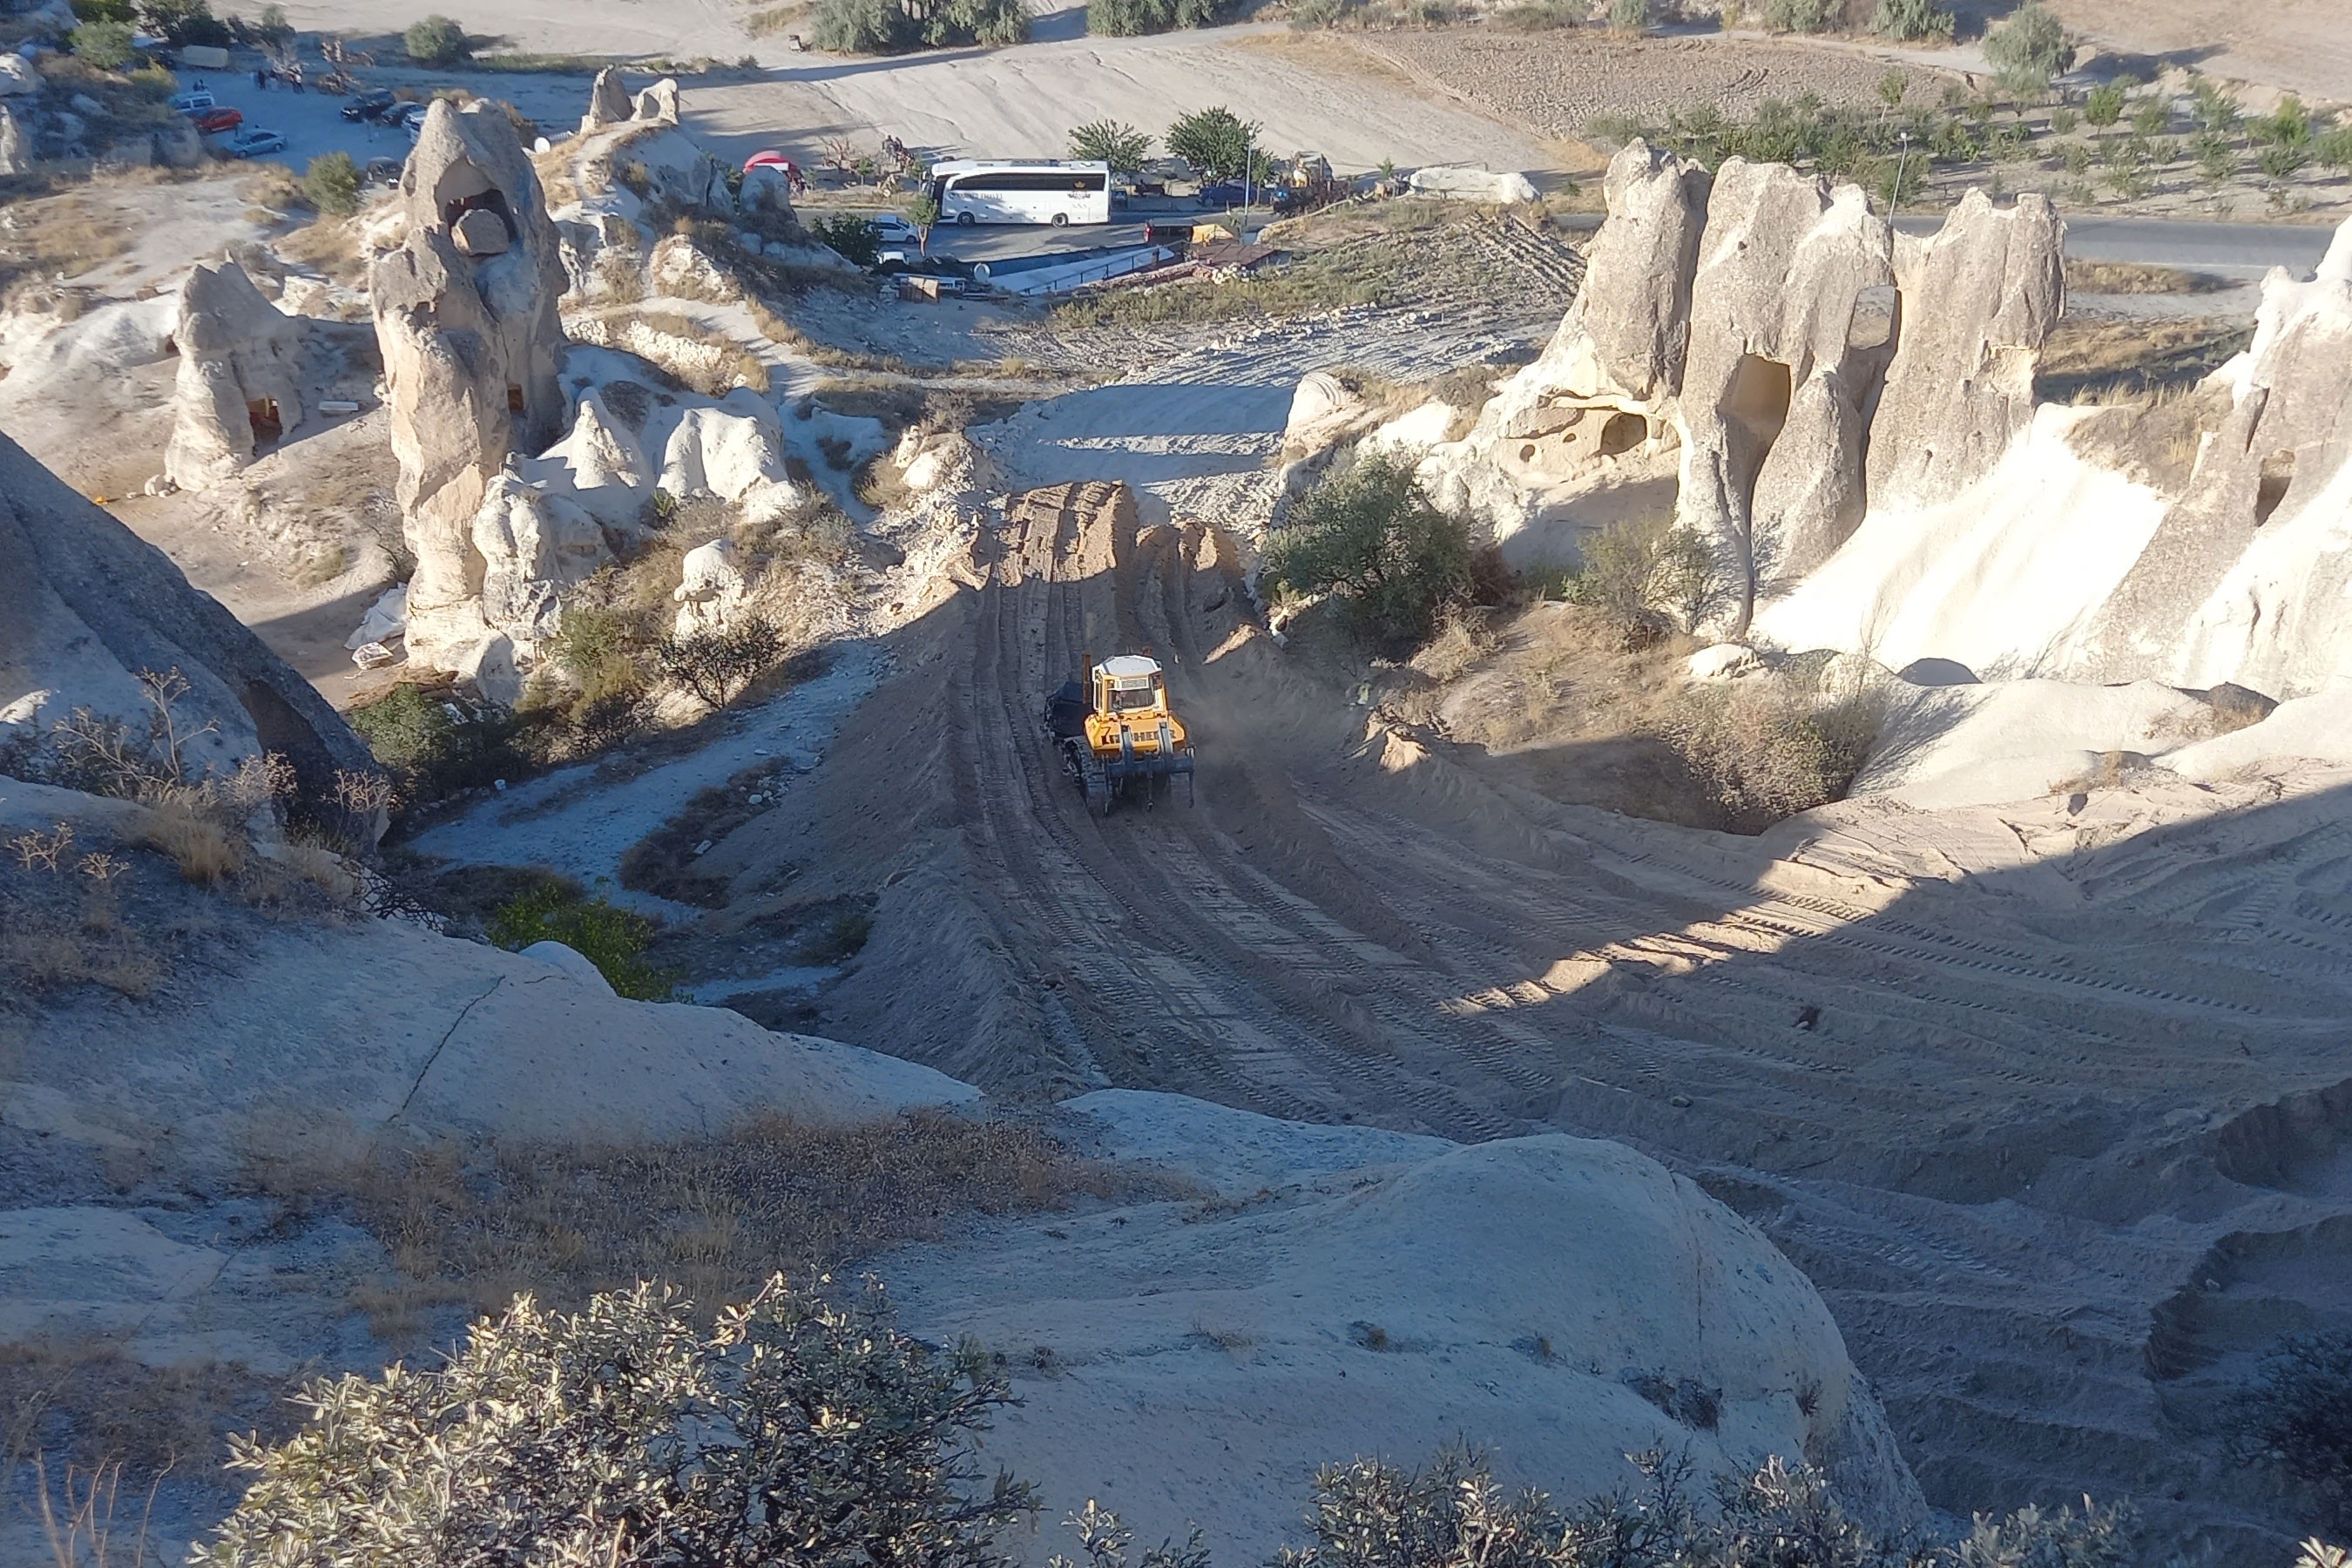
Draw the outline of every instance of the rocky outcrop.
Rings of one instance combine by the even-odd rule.
[[[2307,696],[2352,669],[2352,226],[2346,226],[2312,279],[2276,271],[2265,281],[2253,343],[2185,399],[2108,407],[2042,405],[1978,479],[1930,505],[1877,506],[1843,550],[1759,616],[1759,632],[1787,648],[1869,648],[1892,665],[1927,657],[1955,659],[1985,677],[2046,677],[2105,683],[2150,679],[2197,689],[2232,682],[2275,700]],[[1874,443],[1936,438],[1892,429],[1882,402]],[[1983,432],[1997,433],[1997,400],[1976,401]],[[1959,451],[1957,428],[1944,433],[1947,453]]]
[[[1932,504],[1992,472],[2032,423],[2032,382],[2040,347],[2063,305],[2063,227],[2045,200],[2029,195],[2007,210],[1972,195],[1929,240],[1897,238],[1854,184],[1832,184],[1782,165],[1728,161],[1713,179],[1698,166],[1635,141],[1612,159],[1604,187],[1610,215],[1589,248],[1580,293],[1544,353],[1499,389],[1465,438],[1432,447],[1421,471],[1442,501],[1476,512],[1514,561],[1572,561],[1582,531],[1674,505],[1678,526],[1707,540],[1717,566],[1717,595],[1700,629],[1736,637],[1761,602],[1786,593],[1832,555],[1875,512]]]
[[[604,533],[597,520],[572,501],[528,485],[504,473],[493,481],[473,524],[472,547],[484,564],[478,597],[481,621],[518,656],[532,658],[561,626],[561,591],[577,584],[613,559]]]
[[[477,523],[511,453],[543,449],[560,431],[566,403],[557,379],[565,346],[556,309],[566,282],[559,245],[533,170],[503,111],[486,104],[459,110],[445,100],[431,108],[397,190],[405,237],[371,268],[371,290],[383,359],[406,539],[417,563],[411,585],[408,644],[412,664],[468,675],[512,664],[510,637],[485,617],[482,594],[490,570]]]
[[[1799,575],[1825,558],[1860,521],[1864,505],[1863,400],[1874,382],[1884,349],[1858,346],[1855,330],[1864,291],[1893,283],[1890,230],[1854,185],[1836,186],[1781,164],[1756,164],[1734,158],[1717,171],[1691,295],[1689,339],[1677,413],[1684,450],[1676,522],[1708,542],[1724,586],[1710,625],[1731,635],[1746,630],[1758,591]]]
[[[1932,237],[1896,237],[1895,258],[1898,301],[1895,353],[1872,424],[1868,487],[1873,506],[1916,508],[1941,502],[1985,477],[2032,420],[2039,353],[2063,306],[2063,225],[2046,197],[2027,193],[2008,209],[1996,209],[1981,189],[1971,189]]]
[[[681,111],[678,83],[672,78],[662,78],[636,96],[635,117],[640,121],[675,125],[679,122]]]
[[[227,477],[250,461],[258,447],[294,431],[304,420],[300,325],[265,299],[240,265],[233,260],[196,266],[181,288],[175,342],[181,357],[175,389],[175,424],[165,458],[166,475],[183,489],[201,489]]]
[[[1066,1104],[1106,1127],[1100,1151],[1160,1161],[1204,1190],[1250,1203],[1246,1215],[1055,1217],[1003,1226],[987,1254],[961,1249],[894,1258],[891,1290],[915,1331],[1053,1346],[1054,1374],[1024,1381],[1024,1401],[989,1434],[993,1459],[1039,1481],[1052,1514],[1110,1495],[1143,1539],[1179,1538],[1197,1522],[1213,1562],[1267,1562],[1293,1538],[1304,1480],[1334,1455],[1382,1453],[1412,1462],[1467,1424],[1505,1477],[1574,1499],[1639,1483],[1623,1457],[1653,1447],[1685,1454],[1700,1476],[1747,1469],[1769,1451],[1821,1464],[1854,1515],[1890,1534],[1922,1521],[1926,1509],[1878,1406],[1813,1286],[1757,1231],[1687,1180],[1622,1145],[1549,1135],[1468,1145],[1361,1128],[1304,1127],[1170,1095],[1107,1090]],[[1072,1268],[1097,1286],[1076,1295],[1055,1280]]]
[[[6,103],[0,101],[0,175],[12,175],[26,173],[35,160],[31,139],[19,120]]]
[[[137,679],[141,671],[178,671],[189,686],[178,707],[191,729],[209,719],[217,728],[191,737],[183,754],[191,772],[229,767],[263,749],[286,755],[305,789],[323,797],[331,791],[337,769],[372,769],[370,753],[314,689],[215,600],[194,588],[167,556],[49,473],[13,442],[0,436],[0,734],[38,732],[79,707],[121,719],[143,735],[150,709]]]
[[[681,563],[682,582],[672,596],[677,606],[673,631],[679,638],[723,629],[740,614],[748,600],[748,585],[737,563],[735,549],[729,540],[714,540],[687,552]]]
[[[772,164],[758,164],[745,171],[737,199],[738,210],[746,214],[761,213],[791,215],[793,211],[790,181],[783,170]]]
[[[1712,181],[1704,167],[1636,141],[1612,159],[1603,186],[1610,216],[1587,251],[1585,278],[1548,351],[1499,397],[1507,414],[1504,435],[1521,437],[1541,433],[1541,407],[1602,405],[1650,413],[1673,395],[1681,384],[1690,325],[1691,289]]]
[[[593,132],[635,118],[635,106],[623,81],[619,68],[607,66],[598,72],[592,85],[588,107],[580,124],[581,133]]]
[[[2177,647],[2173,677],[2200,687],[2230,680],[2274,696],[2300,696],[2352,672],[2352,222],[2340,228],[2312,280],[2299,281],[2277,268],[2266,279],[2251,348],[2208,381],[2209,392],[2229,402],[2200,443],[2187,494],[2160,527],[2117,595],[2113,629],[2118,643]],[[2174,637],[2172,610],[2197,596]]]

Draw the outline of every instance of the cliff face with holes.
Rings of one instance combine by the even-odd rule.
[[[560,247],[536,176],[510,122],[495,106],[436,103],[430,110],[399,184],[401,237],[371,265],[371,289],[383,358],[406,540],[418,563],[410,585],[407,644],[412,662],[496,681],[513,666],[512,633],[487,618],[482,595],[495,567],[517,552],[493,492],[511,454],[541,452],[558,435],[567,411],[559,376],[565,347],[556,305],[566,283]]]

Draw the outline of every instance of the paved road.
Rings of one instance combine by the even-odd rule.
[[[2067,218],[2067,249],[2077,259],[2130,261],[2179,267],[2251,281],[2279,265],[2307,276],[2323,258],[2334,230],[2326,225],[2235,224],[2077,214]],[[983,260],[1059,249],[1141,244],[1144,226],[1139,220],[1063,229],[1007,225],[941,229],[934,235],[932,250],[970,260]],[[1897,227],[1909,234],[1933,234],[1941,220],[1926,215],[1899,218]],[[1148,214],[1157,220],[1180,215]],[[1584,226],[1572,218],[1570,227]]]
[[[2084,260],[2129,261],[2179,267],[2236,278],[2257,279],[2273,266],[2283,266],[2306,275],[2324,256],[2333,231],[2326,226],[2233,224],[2076,214],[2066,218],[2069,256]],[[1939,220],[1924,216],[1900,218],[1897,226],[1908,234],[1933,233]]]

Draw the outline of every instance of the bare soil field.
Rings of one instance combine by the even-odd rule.
[[[2168,63],[2189,64],[2212,76],[2245,80],[2338,103],[2352,102],[2352,28],[2340,0],[2263,0],[2263,4],[2230,6],[2201,0],[2054,0],[2052,8],[2066,25],[2093,41],[2117,51],[2168,57]]]
[[[1745,116],[1765,99],[1792,100],[1809,91],[1839,104],[1874,101],[1877,84],[1891,68],[1885,62],[1852,50],[1791,42],[1685,37],[1617,38],[1591,29],[1521,34],[1478,26],[1348,35],[1354,47],[1413,77],[1550,136],[1570,136],[1596,117],[1612,114],[1652,120],[1706,103],[1732,117]],[[1921,101],[1933,101],[1941,78],[1932,70],[1903,67]]]

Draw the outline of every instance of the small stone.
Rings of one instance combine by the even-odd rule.
[[[1690,1096],[1678,1093],[1670,1097],[1669,1104],[1677,1109],[1686,1109],[1691,1107],[1694,1103]]]

